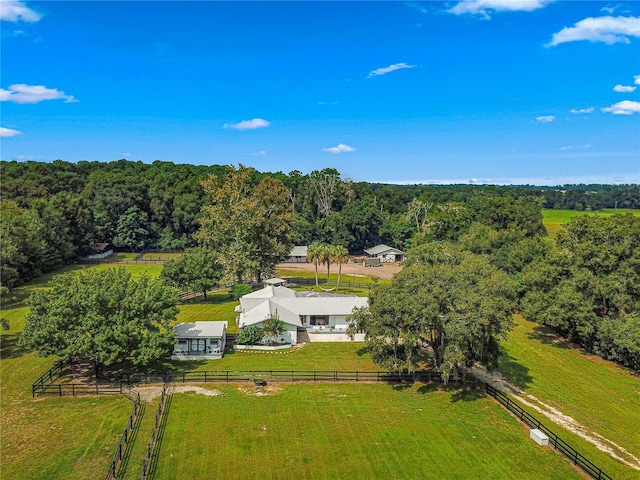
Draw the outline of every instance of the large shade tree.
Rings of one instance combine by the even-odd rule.
[[[167,353],[173,342],[173,332],[169,325],[177,315],[177,291],[161,281],[152,279],[145,275],[135,278],[123,267],[103,270],[91,270],[74,274],[56,275],[49,284],[49,288],[34,292],[29,299],[30,312],[26,317],[26,323],[19,342],[23,348],[34,349],[39,356],[55,355],[67,360],[74,358],[89,358],[94,360],[97,366],[108,366],[119,364],[146,365],[160,358]]]
[[[187,250],[181,257],[175,259],[171,259],[164,263],[161,273],[161,278],[170,284],[182,290],[186,290],[202,292],[206,302],[207,298],[207,291],[212,289],[219,285],[224,272],[224,268],[219,261],[218,255],[212,250],[205,248],[196,248]]]
[[[391,371],[414,370],[422,364],[428,364],[440,371],[445,379],[453,372],[478,362],[490,368],[496,367],[499,354],[499,342],[511,328],[515,296],[514,284],[506,274],[490,264],[486,257],[460,251],[452,245],[426,245],[414,252],[413,262],[394,277],[391,285],[378,285],[372,289],[368,307],[355,310],[351,317],[350,333],[364,331],[375,362]]]
[[[253,178],[254,169],[240,165],[238,169],[232,166],[228,166],[228,176],[223,180],[212,174],[202,185],[212,204],[203,206],[199,220],[200,227],[194,238],[201,244],[219,253],[230,274],[240,284],[245,278],[252,277],[260,281],[263,276],[275,273],[275,265],[287,256],[293,246],[291,227],[293,216],[292,208],[287,203],[288,191],[281,181],[267,177],[256,183]]]

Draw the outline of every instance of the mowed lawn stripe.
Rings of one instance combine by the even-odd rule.
[[[200,396],[192,393],[174,395],[159,459],[156,479],[195,478],[209,471],[217,477],[242,479],[335,478],[365,479],[378,478],[554,478],[561,479],[582,478],[565,459],[552,450],[541,448],[529,439],[527,429],[487,397],[458,399],[455,392],[416,385],[401,390],[389,385],[356,384],[322,384],[268,385],[275,390],[259,390],[246,385],[216,385],[223,395],[215,397]]]

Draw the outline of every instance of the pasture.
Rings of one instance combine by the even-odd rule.
[[[608,217],[617,214],[631,213],[637,216],[640,216],[640,210],[635,209],[606,209],[594,212],[588,211],[566,210],[543,209],[543,223],[549,235],[553,237],[563,228],[562,226],[570,221],[572,217],[583,215],[595,215]]]
[[[637,456],[640,452],[640,436],[637,429],[640,424],[640,379],[637,374],[565,342],[545,327],[516,315],[516,325],[502,346],[503,355],[500,361],[499,369],[511,383],[556,409],[573,418],[593,431]],[[581,438],[567,434],[567,438],[571,444],[615,478],[640,478],[640,471],[634,471],[600,451]],[[540,417],[530,406],[522,406]],[[555,425],[547,420],[547,425],[555,429]]]
[[[249,479],[343,478],[356,479],[389,478],[410,478],[577,479],[582,477],[564,459],[551,450],[539,447],[528,438],[526,430],[498,405],[474,393],[425,385],[322,384],[271,385],[261,390],[249,385],[209,385],[221,394],[213,397],[189,393],[174,393],[168,412],[168,419],[159,454],[155,479],[196,478],[209,475],[222,478]]]

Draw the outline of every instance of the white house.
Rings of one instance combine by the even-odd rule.
[[[379,258],[381,262],[398,262],[403,261],[405,256],[405,252],[395,248],[388,246],[384,244],[381,244],[376,246],[369,249],[365,249],[364,252],[371,257],[375,257]]]
[[[179,323],[174,326],[174,335],[176,340],[172,356],[172,360],[187,360],[218,359],[222,358],[224,353],[228,322],[224,321],[200,321],[189,323]]]
[[[368,303],[368,298],[324,292],[297,292],[283,286],[276,286],[268,285],[262,289],[244,296],[240,298],[240,304],[236,309],[238,326],[242,328],[252,325],[262,326],[264,321],[272,315],[276,315],[285,323],[286,331],[279,341],[294,344],[298,343],[298,332],[307,332],[310,341],[346,341],[350,340],[345,333],[349,325],[346,317],[352,313],[354,307],[366,307]],[[362,334],[358,334],[354,339],[361,342],[364,338]]]

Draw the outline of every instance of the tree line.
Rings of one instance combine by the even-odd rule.
[[[157,161],[151,164],[122,160],[107,163],[82,161],[73,163],[58,160],[53,162],[1,162],[0,214],[2,222],[1,285],[12,287],[82,256],[90,254],[97,243],[109,243],[122,250],[137,251],[150,247],[165,249],[183,249],[197,246],[203,207],[210,208],[214,197],[200,184],[214,174],[220,186],[230,174],[225,165],[199,166]],[[329,168],[305,174],[299,171],[267,173],[251,170],[244,180],[253,188],[267,177],[282,184],[276,200],[290,209],[289,225],[294,244],[307,245],[314,241],[343,246],[353,253],[382,242],[406,250],[415,233],[424,229],[425,212],[431,210],[429,221],[442,222],[447,216],[468,217],[484,215],[486,221],[521,221],[515,217],[540,207],[577,209],[624,208],[640,208],[640,189],[637,185],[617,186],[604,185],[572,186],[545,190],[529,186],[476,186],[390,185],[353,181],[342,178],[337,170]],[[512,199],[520,210],[510,218],[493,218],[496,210]]]

